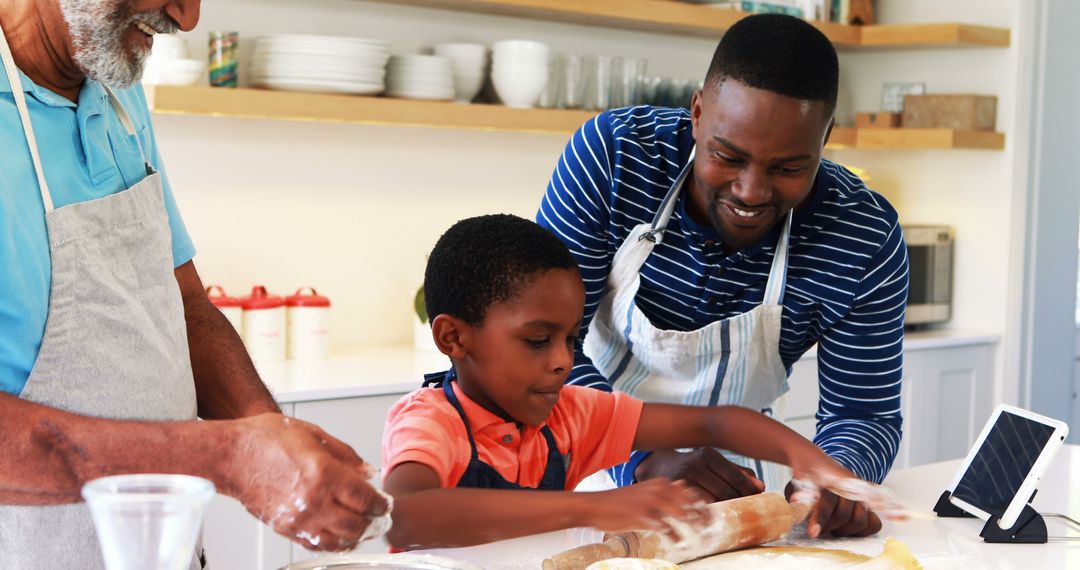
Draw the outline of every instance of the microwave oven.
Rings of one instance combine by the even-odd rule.
[[[904,225],[902,229],[908,250],[909,268],[909,293],[905,319],[905,325],[916,327],[945,322],[950,320],[952,305],[953,253],[953,235],[950,227],[931,225]]]

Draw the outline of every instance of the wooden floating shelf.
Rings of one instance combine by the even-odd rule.
[[[736,22],[750,14],[727,9],[720,9],[668,0],[373,0],[382,3],[544,20],[592,26],[717,39]],[[959,47],[963,46],[1008,47],[1010,40],[1010,30],[957,23],[898,25],[851,26],[824,22],[812,22],[839,48]]]
[[[826,148],[833,149],[884,150],[930,150],[949,149],[1002,150],[1005,146],[1005,134],[991,131],[966,131],[947,129],[904,128],[882,129],[878,128],[858,129],[845,127],[834,129]]]
[[[275,120],[363,124],[554,134],[569,136],[596,113],[587,111],[547,109],[514,109],[498,105],[464,104],[372,97],[236,88],[155,86],[145,88],[151,112],[163,114],[194,115]],[[954,131],[946,129],[860,129],[835,127],[827,148],[886,149],[1004,149],[1004,134],[976,131]]]
[[[151,111],[164,114],[201,115],[278,120],[387,125],[556,134],[572,133],[596,113],[578,110],[516,109],[498,105],[464,104],[389,98],[236,88],[155,86],[145,88]]]

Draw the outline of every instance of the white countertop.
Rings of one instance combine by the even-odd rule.
[[[381,395],[405,394],[421,387],[424,374],[449,369],[449,358],[439,353],[403,346],[399,347],[373,347],[350,350],[323,361],[289,361],[258,365],[259,373],[279,403],[283,403]]]
[[[979,569],[1012,570],[1032,570],[1080,568],[1080,542],[1050,542],[1046,544],[987,544],[978,536],[984,522],[974,518],[954,519],[935,518],[931,520],[914,519],[903,522],[886,521],[883,531],[876,536],[857,539],[834,539],[808,540],[804,534],[787,539],[782,543],[846,549],[868,555],[880,554],[885,536],[904,541],[926,570],[946,569],[955,570]],[[469,561],[491,570],[533,568],[540,568],[543,559],[552,554],[584,544],[601,541],[601,533],[591,529],[574,529],[494,543],[470,548],[430,550],[426,552],[456,559]],[[1057,512],[1080,518],[1080,446],[1068,445],[1061,449],[1041,485],[1033,505],[1040,513]],[[957,460],[893,471],[886,483],[913,509],[930,512],[938,497],[953,478],[961,462]],[[1080,536],[1057,519],[1046,518],[1049,536]],[[804,528],[800,527],[793,533],[804,533]]]
[[[284,403],[382,395],[405,394],[421,386],[424,373],[440,371],[449,368],[449,359],[438,353],[416,349],[411,346],[369,347],[345,350],[324,361],[288,361],[258,365],[259,372],[279,403]],[[932,330],[905,334],[904,350],[912,350],[994,343],[999,341],[999,335],[947,330]],[[815,346],[804,355],[803,359],[816,359]]]

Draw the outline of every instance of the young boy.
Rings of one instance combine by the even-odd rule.
[[[814,445],[777,422],[749,409],[727,406],[708,408],[644,403],[626,395],[563,384],[572,367],[582,319],[585,293],[576,262],[560,239],[530,221],[507,215],[490,215],[459,221],[437,241],[426,266],[424,293],[435,342],[453,364],[451,371],[428,378],[435,382],[404,397],[389,411],[383,443],[384,489],[395,497],[393,527],[386,538],[397,548],[459,547],[579,526],[611,531],[642,529],[667,530],[662,518],[699,518],[699,495],[680,482],[653,480],[610,491],[590,493],[570,492],[581,480],[595,472],[627,461],[631,451],[712,446],[791,466],[796,476],[824,486],[854,477]]]

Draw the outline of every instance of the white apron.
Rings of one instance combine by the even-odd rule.
[[[778,352],[791,217],[789,213],[777,245],[762,304],[746,313],[712,323],[700,329],[686,332],[660,329],[653,325],[637,306],[636,298],[640,285],[640,269],[662,238],[694,161],[694,151],[670,189],[653,221],[635,227],[614,255],[608,281],[608,292],[602,300],[592,321],[584,343],[584,352],[615,389],[649,402],[700,406],[739,405],[774,415],[775,402],[788,390],[787,373]],[[724,454],[739,465],[753,469],[770,490],[780,490],[786,483],[786,470],[770,463],[751,460],[729,453]]]
[[[146,176],[126,190],[104,197],[55,209],[44,175],[18,70],[0,29],[0,54],[21,119],[44,207],[51,262],[51,286],[47,320],[37,359],[19,398],[83,415],[126,420],[194,420],[197,408],[182,300],[174,272],[169,221],[164,204],[161,176],[145,164],[146,172],[124,173],[125,178]],[[46,506],[0,506],[0,561],[6,570],[99,570],[105,567],[89,512],[84,503]],[[139,145],[133,124],[113,92],[106,89],[112,106],[129,135],[112,144]],[[198,560],[191,561],[191,569],[201,568]]]

